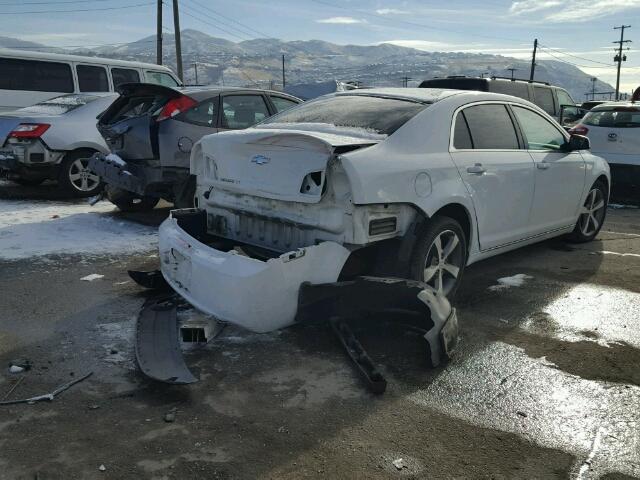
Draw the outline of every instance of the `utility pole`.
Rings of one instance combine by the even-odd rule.
[[[509,68],[505,70],[509,70],[511,73],[511,80],[514,80],[515,79],[514,75],[514,72],[518,70],[517,68]]]
[[[405,76],[403,77],[401,77],[401,79],[403,83],[403,87],[406,88],[408,87],[408,81],[413,80],[411,77]]]
[[[285,56],[283,53],[282,58],[282,84],[283,92],[286,86],[285,67]]]
[[[173,10],[174,28],[175,42],[176,54],[177,70],[177,74],[180,80],[183,81],[183,67],[182,62],[181,41],[181,37],[179,19],[179,15],[178,0],[173,0]]]
[[[197,87],[198,83],[198,64],[199,63],[195,62],[193,64],[195,75],[195,84]]]
[[[592,100],[595,100],[595,87],[597,79],[598,78],[593,77],[592,79],[591,77],[592,87]]]
[[[535,69],[536,65],[536,57],[538,45],[538,39],[534,39],[534,46],[532,59],[530,75],[530,81],[534,80]]]
[[[619,90],[620,86],[620,82],[621,66],[623,61],[626,61],[626,55],[623,56],[623,45],[632,42],[629,40],[624,40],[624,32],[626,28],[631,28],[631,25],[622,25],[619,27],[614,27],[614,30],[621,30],[621,36],[620,40],[612,43],[619,45],[618,54],[614,57],[614,61],[618,62],[617,71],[617,75],[615,97],[616,101],[620,100]]]
[[[162,34],[162,26],[163,22],[162,19],[163,9],[163,5],[162,0],[157,0],[157,33],[156,37],[157,45],[157,64],[161,66],[163,62],[162,55],[162,42],[163,41]]]

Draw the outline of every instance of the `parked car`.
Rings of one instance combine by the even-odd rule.
[[[194,146],[190,169],[197,179],[196,209],[177,210],[160,226],[159,249],[163,276],[176,291],[194,306],[214,316],[259,331],[283,327],[294,322],[301,283],[328,283],[368,275],[408,278],[426,282],[438,292],[451,297],[457,291],[466,265],[529,244],[568,233],[575,242],[594,240],[604,221],[609,191],[609,170],[605,160],[590,154],[588,138],[566,133],[552,117],[531,103],[515,97],[483,92],[405,88],[366,90],[336,93],[302,104],[243,131],[205,136]]]
[[[485,78],[461,76],[451,76],[444,78],[436,78],[424,81],[420,84],[420,88],[438,88],[468,90],[472,90],[497,93],[515,96],[529,101],[535,104],[557,120],[559,120],[562,112],[562,106],[568,106],[575,107],[576,103],[565,89],[544,82],[498,77]],[[565,116],[568,122],[578,120],[572,118]]]
[[[9,111],[28,106],[65,94],[91,92],[114,92],[120,84],[135,82],[146,82],[175,87],[182,83],[169,68],[153,64],[125,61],[112,59],[6,49],[0,49],[0,112]]]
[[[91,159],[90,168],[105,180],[107,197],[122,210],[145,210],[153,208],[161,198],[179,205],[192,205],[195,185],[189,174],[189,161],[192,145],[206,135],[222,131],[246,128],[278,112],[296,105],[302,100],[280,92],[251,89],[211,87],[196,87],[180,89],[148,84],[129,84],[119,87],[120,96],[100,118],[98,126],[112,153],[108,155],[98,154]]]
[[[88,170],[88,159],[96,152],[106,153],[109,149],[95,126],[96,117],[106,110],[118,96],[112,93],[83,93],[59,96],[34,105],[0,115],[0,174],[18,183],[25,185],[37,185],[48,179],[57,180],[60,187],[77,196],[91,196],[97,194],[102,187],[100,178]]]
[[[595,107],[569,132],[577,134],[588,136],[592,147],[592,153],[605,159],[610,164],[612,180],[612,197],[622,201],[640,202],[640,105],[633,103],[607,103]]]

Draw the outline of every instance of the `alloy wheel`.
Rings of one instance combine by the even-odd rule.
[[[76,159],[70,166],[68,175],[70,182],[76,190],[83,192],[88,192],[95,189],[100,184],[100,177],[92,172],[88,168],[88,159]]]
[[[597,232],[601,225],[605,214],[606,204],[602,190],[598,188],[593,188],[589,193],[583,207],[582,207],[578,225],[581,233],[587,238]]]
[[[464,254],[462,250],[462,246],[457,234],[451,230],[444,230],[435,237],[427,253],[426,260],[424,268],[423,281],[431,286],[440,293],[447,295],[454,289],[461,271],[464,266]]]

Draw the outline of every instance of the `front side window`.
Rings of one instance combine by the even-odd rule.
[[[71,93],[74,92],[74,82],[70,65],[63,63],[5,58],[0,58],[0,89],[14,90]]]
[[[275,96],[270,96],[271,99],[275,107],[277,112],[281,112],[288,109],[298,105],[298,103],[289,99],[281,97]]]
[[[616,128],[640,128],[640,109],[630,109],[624,110],[621,109],[617,110],[608,110],[604,111],[588,112],[581,122],[584,125],[601,127]]]
[[[499,104],[487,104],[469,107],[463,110],[463,114],[469,129],[472,144],[474,149],[497,150],[514,150],[519,149],[519,144],[515,128],[505,105]]]
[[[337,127],[348,127],[354,129],[361,129],[373,134],[391,135],[404,124],[420,112],[429,106],[429,104],[410,100],[371,96],[360,94],[342,94],[318,99],[301,104],[295,108],[274,116],[262,123],[260,127],[272,124],[321,124],[330,128]]]
[[[145,75],[146,77],[146,82],[150,83],[170,87],[175,87],[179,86],[178,82],[170,75],[164,72],[150,71],[146,71]]]
[[[223,104],[222,127],[232,129],[242,129],[247,128],[267,118],[269,114],[264,98],[260,95],[230,95],[223,97]]]
[[[566,142],[564,135],[551,123],[547,120],[533,111],[517,106],[512,107],[527,143],[528,149],[535,150],[559,150]]]
[[[112,68],[111,70],[114,89],[123,84],[130,83],[140,83],[140,78],[139,74],[136,70],[121,68]]]
[[[553,93],[551,88],[545,87],[540,87],[536,86],[534,89],[534,103],[541,108],[550,115],[555,115],[555,110],[553,98]]]
[[[79,88],[81,92],[109,92],[109,87],[107,73],[105,68],[100,66],[84,65],[77,65],[76,68],[78,78]]]
[[[566,91],[559,89],[557,91],[556,89],[559,106],[567,105],[574,106],[576,105],[572,98],[569,95]]]

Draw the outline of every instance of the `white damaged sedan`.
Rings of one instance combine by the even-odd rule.
[[[449,90],[404,88],[362,90],[337,93],[297,106],[246,130],[206,136],[192,149],[191,173],[197,176],[196,209],[174,211],[160,228],[160,254],[164,279],[185,299],[207,313],[260,333],[280,328],[295,322],[300,285],[328,283],[365,275],[417,279],[450,298],[458,288],[466,265],[531,243],[566,234],[579,243],[594,239],[604,222],[611,178],[606,161],[590,154],[588,138],[568,135],[550,116],[526,100],[498,94]]]

